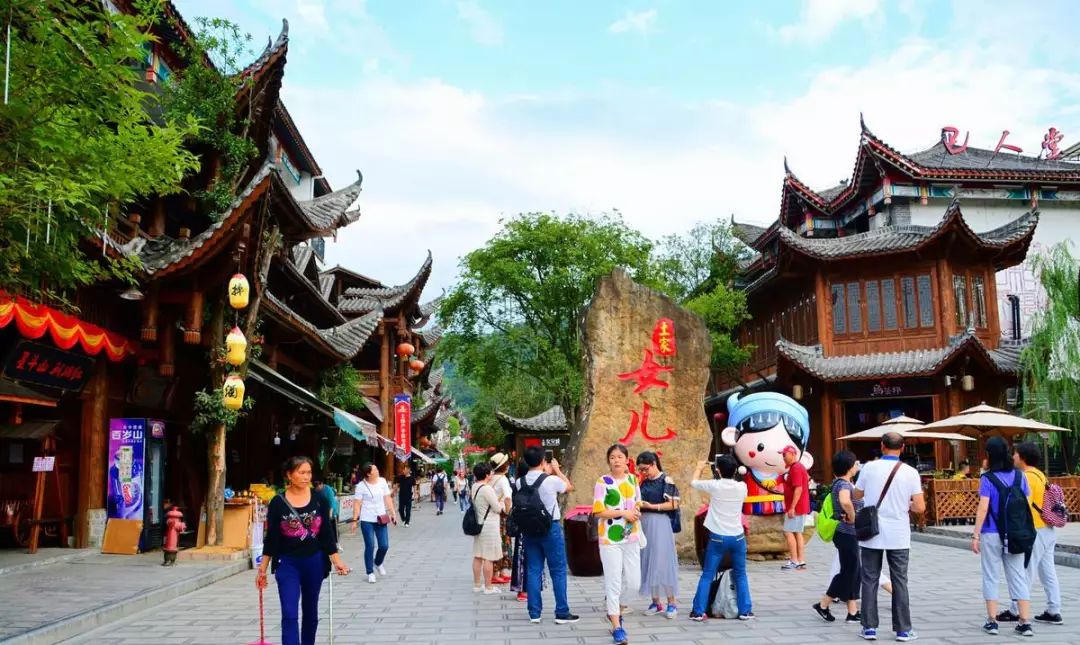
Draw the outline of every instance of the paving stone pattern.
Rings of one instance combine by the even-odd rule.
[[[392,528],[387,577],[369,585],[361,571],[335,582],[334,633],[336,644],[427,643],[517,643],[539,640],[553,644],[611,643],[604,619],[602,578],[570,578],[570,607],[583,618],[576,625],[555,625],[552,619],[553,601],[550,590],[545,591],[543,624],[530,625],[524,605],[510,595],[486,596],[473,594],[470,574],[471,539],[462,535],[457,509],[435,518],[431,504],[414,513],[411,528]],[[808,548],[810,567],[806,572],[780,572],[779,563],[750,563],[750,576],[756,619],[749,622],[712,620],[700,625],[687,620],[697,572],[692,566],[682,568],[679,617],[675,620],[641,615],[648,602],[633,598],[634,613],[624,620],[632,643],[715,643],[734,638],[740,645],[829,642],[858,643],[857,626],[823,623],[809,608],[826,586],[833,547],[814,540]],[[251,570],[68,642],[125,645],[158,643],[243,644],[258,641],[257,595],[254,589],[254,574]],[[1011,634],[990,638],[980,631],[984,611],[981,599],[978,556],[958,549],[916,542],[913,547],[911,575],[913,615],[921,643],[981,644],[1016,640]],[[1080,570],[1059,567],[1067,625],[1061,627],[1036,625],[1036,643],[1060,645],[1080,643]],[[280,644],[276,591],[272,582],[267,591],[267,641]],[[341,540],[350,566],[362,570],[362,541],[347,535]],[[328,593],[323,587],[318,643],[328,643]],[[890,642],[888,601],[883,591],[882,639]],[[1035,597],[1041,597],[1042,588],[1036,583]]]

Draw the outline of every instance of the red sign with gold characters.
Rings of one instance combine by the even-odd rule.
[[[407,394],[399,394],[394,397],[393,411],[394,415],[395,443],[398,448],[407,454],[412,452],[411,437],[411,397]]]
[[[654,350],[657,355],[664,357],[673,356],[676,352],[676,344],[674,322],[668,318],[660,318],[656,323],[653,332],[652,338]]]

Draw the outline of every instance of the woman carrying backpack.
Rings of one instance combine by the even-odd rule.
[[[477,593],[494,594],[500,593],[500,589],[490,585],[495,561],[502,557],[502,549],[499,534],[499,528],[501,507],[495,491],[491,485],[491,468],[486,462],[475,465],[473,471],[476,481],[471,492],[472,508],[469,512],[473,512],[482,527],[481,534],[474,536],[472,565],[474,584],[473,591]]]
[[[678,513],[680,499],[679,492],[672,479],[663,472],[659,457],[655,452],[645,451],[636,456],[637,471],[641,476],[640,489],[642,497],[642,511],[641,524],[647,545],[641,550],[641,564],[642,578],[640,592],[642,596],[651,597],[652,601],[645,613],[649,615],[664,614],[669,620],[678,616],[676,601],[678,593],[678,564],[675,543],[675,522],[679,520]]]
[[[862,621],[857,606],[860,583],[859,543],[856,537],[854,522],[856,512],[862,505],[862,500],[855,501],[853,494],[854,488],[852,480],[858,471],[857,459],[854,453],[845,450],[834,454],[832,462],[833,470],[838,476],[832,485],[830,493],[834,517],[839,520],[832,538],[840,560],[840,571],[833,577],[826,593],[812,608],[821,619],[830,623],[836,621],[829,607],[832,598],[847,603],[847,616],[845,622],[849,624],[858,624]]]
[[[990,437],[986,443],[988,471],[980,477],[979,500],[971,549],[981,557],[982,575],[982,589],[987,611],[987,620],[982,629],[987,633],[996,636],[999,627],[996,621],[999,577],[1003,567],[1010,597],[1017,602],[1019,621],[1014,631],[1018,636],[1033,637],[1030,610],[1030,583],[1025,569],[1031,553],[1009,553],[1017,545],[1012,545],[1007,550],[1002,534],[1014,541],[1023,529],[1023,517],[1035,534],[1029,510],[1030,488],[1025,477],[1014,465],[1007,442],[1002,437]],[[1022,513],[1009,513],[1011,502],[1023,495]]]

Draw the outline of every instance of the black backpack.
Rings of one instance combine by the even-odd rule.
[[[437,495],[443,495],[445,492],[445,485],[443,477],[437,476],[434,481],[433,492]]]
[[[1025,554],[1025,567],[1027,567],[1036,538],[1035,528],[1027,497],[1023,492],[1021,484],[1025,475],[1019,470],[1014,470],[1014,479],[1011,486],[1006,487],[997,476],[990,472],[984,474],[992,483],[998,492],[999,508],[994,511],[998,532],[1008,553],[1013,554]]]
[[[548,535],[553,521],[552,514],[544,505],[540,495],[540,486],[549,475],[542,473],[532,485],[527,484],[523,476],[517,483],[519,489],[513,493],[511,514],[507,521],[507,534],[513,537],[521,535],[528,537],[542,537]]]
[[[462,528],[465,535],[470,536],[477,536],[481,534],[484,523],[491,509],[488,508],[482,521],[477,519],[475,501],[479,492],[482,487],[478,487],[472,497],[472,506],[464,515],[462,522]]]

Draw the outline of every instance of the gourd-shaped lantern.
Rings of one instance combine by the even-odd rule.
[[[415,348],[412,344],[405,342],[398,344],[396,351],[397,355],[401,358],[405,358],[411,355],[415,352]]]
[[[424,361],[417,359],[413,359],[409,364],[409,366],[413,371],[418,373],[422,371],[425,367]]]
[[[243,380],[237,374],[232,374],[227,377],[223,387],[223,404],[226,408],[236,411],[242,408],[244,400],[245,386]]]
[[[237,273],[229,280],[228,291],[230,306],[236,309],[242,309],[248,306],[250,289],[248,281],[244,275]]]
[[[228,364],[235,366],[239,366],[243,364],[246,359],[246,354],[247,342],[242,332],[238,326],[235,326],[226,337],[226,346],[227,350],[225,359]]]

